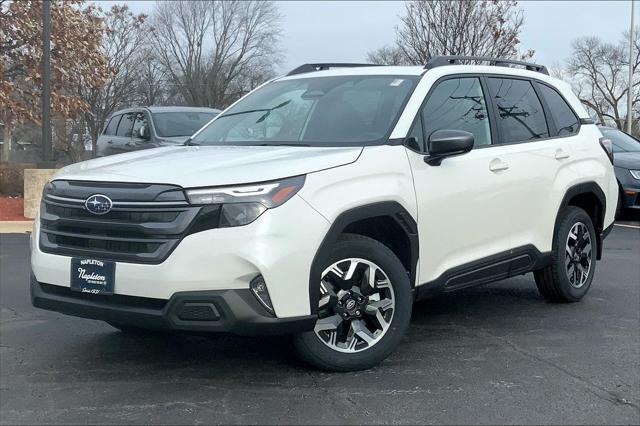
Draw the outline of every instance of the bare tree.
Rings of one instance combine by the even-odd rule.
[[[171,96],[172,92],[168,82],[167,73],[154,55],[151,50],[147,50],[142,54],[145,59],[140,70],[135,89],[137,103],[147,106],[156,105],[165,105],[170,98],[173,105],[181,103],[176,98],[175,93]]]
[[[111,73],[103,87],[95,88],[80,85],[79,90],[82,97],[90,106],[90,110],[83,117],[92,139],[93,152],[95,153],[97,137],[104,126],[107,118],[119,107],[128,106],[135,100],[136,94],[135,88],[147,59],[144,48],[147,35],[151,30],[147,23],[147,16],[143,14],[135,15],[129,11],[128,5],[113,5],[110,10],[104,14],[104,23],[107,28],[102,45],[102,49],[108,61],[108,66]]]
[[[398,63],[425,64],[430,57],[438,55],[461,55],[498,57],[502,58],[529,57],[533,56],[533,51],[519,52],[519,35],[524,22],[523,11],[517,8],[516,0],[494,1],[484,0],[480,1],[470,0],[417,0],[406,3],[406,12],[401,18],[401,25],[396,28],[396,48],[381,48],[369,54],[369,60],[378,63]]]
[[[280,59],[278,44],[280,36],[279,22],[280,16],[272,2],[259,0],[247,1],[225,1],[215,0],[210,2],[188,1],[157,2],[154,17],[153,49],[171,84],[182,96],[187,104],[197,106],[224,107],[236,99],[238,95],[251,89],[273,72],[273,67]]]
[[[410,64],[406,56],[402,50],[397,46],[384,46],[373,51],[367,52],[367,61],[374,64],[389,65],[405,65]]]
[[[632,114],[627,114],[626,107],[626,101],[628,93],[628,31],[619,44],[606,43],[594,36],[578,38],[573,42],[573,54],[568,61],[567,71],[573,83],[573,87],[583,104],[595,114],[600,122],[613,124],[620,129],[624,129],[627,120],[631,117],[640,115],[640,94],[637,89],[640,85],[640,33],[636,36],[634,42],[636,55],[633,61],[634,89],[632,95]]]

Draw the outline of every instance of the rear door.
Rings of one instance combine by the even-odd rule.
[[[498,144],[510,148],[504,159],[508,164],[514,191],[510,190],[509,219],[504,225],[510,229],[513,248],[533,245],[541,252],[550,251],[558,206],[566,190],[578,176],[572,165],[573,146],[576,142],[580,124],[577,117],[565,101],[553,88],[535,80],[508,76],[487,76],[486,81],[497,118]]]

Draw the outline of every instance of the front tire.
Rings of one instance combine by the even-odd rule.
[[[295,336],[293,341],[295,349],[302,359],[321,369],[331,371],[356,371],[370,368],[380,363],[396,348],[409,326],[413,301],[409,277],[403,265],[391,250],[376,240],[358,235],[344,234],[329,250],[320,265],[321,276],[318,319],[314,330]]]
[[[569,206],[562,211],[554,235],[551,264],[544,268],[534,272],[535,281],[539,291],[548,301],[559,303],[576,302],[582,299],[588,291],[592,282],[595,271],[597,247],[596,233],[590,217],[585,211],[577,207]]]

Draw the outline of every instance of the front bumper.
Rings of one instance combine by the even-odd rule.
[[[169,300],[117,295],[103,296],[73,292],[68,288],[38,282],[32,274],[31,281],[31,299],[34,306],[43,309],[59,312],[70,315],[155,330],[172,330],[186,332],[226,332],[241,335],[270,335],[299,333],[313,329],[317,317],[312,315],[284,318],[275,318],[265,310],[247,289],[181,292],[175,293]]]
[[[622,193],[619,195],[622,197],[621,202],[621,207],[627,209],[640,209],[640,185],[626,185],[622,184]]]
[[[235,290],[249,290],[249,284],[257,275],[262,275],[266,283],[277,319],[299,317],[311,314],[309,295],[309,272],[315,253],[329,227],[329,223],[297,195],[286,203],[265,213],[249,225],[237,227],[206,230],[185,236],[166,259],[158,264],[150,264],[116,261],[114,293],[118,296],[129,296],[143,298],[169,300],[175,295],[184,292],[201,292]],[[70,289],[71,257],[67,255],[46,253],[40,249],[39,223],[36,219],[31,239],[31,265],[36,281]],[[94,258],[101,259],[97,253]]]

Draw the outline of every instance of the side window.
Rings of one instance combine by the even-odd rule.
[[[422,123],[424,130],[424,139],[428,141],[429,136],[437,130],[447,129],[467,131],[474,134],[474,146],[483,146],[491,144],[491,133],[485,100],[479,78],[457,78],[446,80],[438,84],[429,96],[421,112]]]
[[[104,134],[112,136],[116,135],[116,131],[121,117],[121,115],[115,115],[117,116],[113,116],[108,124],[105,129]]]
[[[134,113],[128,113],[124,115],[120,121],[117,131],[116,135],[120,137],[132,137],[132,132],[134,117]]]
[[[501,143],[524,142],[541,138],[550,137],[542,106],[530,81],[505,78],[488,78],[489,89],[496,108],[497,125],[501,136]]]
[[[549,115],[552,117],[557,128],[556,132],[557,133],[551,136],[566,136],[577,133],[579,126],[579,121],[571,108],[556,90],[544,84],[537,84],[537,86],[541,95],[544,99],[549,110]]]
[[[147,115],[143,112],[137,112],[139,113],[135,113],[135,118],[133,126],[132,133],[134,138],[139,138],[138,132],[143,125],[147,129],[147,133],[149,131],[148,124]]]

